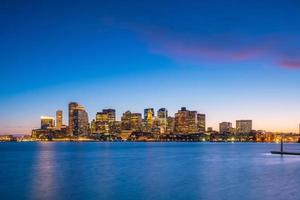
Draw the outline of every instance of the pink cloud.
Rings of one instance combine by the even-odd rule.
[[[300,60],[283,60],[279,62],[279,65],[286,68],[299,69],[300,69]]]
[[[157,26],[143,24],[131,22],[116,22],[113,18],[105,21],[106,24],[136,33],[138,37],[145,41],[149,48],[150,52],[157,54],[166,56],[174,60],[184,61],[186,60],[199,62],[203,61],[228,63],[235,62],[249,62],[253,61],[257,62],[272,63],[273,66],[288,68],[300,69],[300,60],[291,60],[289,54],[295,50],[289,49],[289,44],[294,43],[290,41],[290,39],[274,36],[266,36],[254,37],[247,35],[235,35],[216,33],[206,36],[198,35],[191,35],[188,33],[180,33]],[[283,50],[283,46],[287,48]]]

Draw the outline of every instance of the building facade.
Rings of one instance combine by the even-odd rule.
[[[252,120],[237,120],[236,123],[236,132],[239,133],[250,133],[252,130]]]
[[[61,129],[63,124],[63,111],[61,110],[57,110],[56,113],[56,127],[57,129]]]
[[[221,122],[219,125],[219,132],[222,133],[230,133],[232,130],[232,123],[228,122]]]
[[[55,121],[53,117],[43,116],[41,116],[41,129],[47,129],[55,127]]]

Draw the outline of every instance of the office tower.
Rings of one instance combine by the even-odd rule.
[[[57,110],[56,113],[56,127],[57,129],[61,129],[62,128],[63,120],[63,111],[59,110]]]
[[[169,133],[174,133],[175,123],[175,118],[173,117],[168,117],[167,120],[167,128],[166,132]]]
[[[112,122],[116,121],[116,113],[115,109],[103,109],[102,112],[107,114],[108,116],[108,122],[110,123],[114,123]]]
[[[131,113],[131,122],[130,120],[131,126],[131,130],[135,131],[139,131],[141,130],[142,118],[142,114],[140,113]]]
[[[151,126],[153,124],[154,118],[154,109],[152,108],[146,108],[148,109],[144,109],[144,119],[147,124]]]
[[[252,129],[252,120],[237,120],[236,123],[236,132],[239,133],[250,133]]]
[[[96,129],[96,133],[111,133],[112,130],[111,130],[116,118],[115,111],[114,109],[103,109],[102,112],[97,112],[96,117],[95,125]]]
[[[203,132],[203,134],[206,130],[206,115],[204,114],[197,114],[197,126],[198,132]]]
[[[75,136],[88,135],[89,131],[89,124],[88,115],[86,111],[85,111],[83,107],[78,107],[78,108],[74,110],[73,115],[73,121],[74,119],[73,125],[74,123],[73,131],[73,135]]]
[[[158,132],[162,133],[166,133],[167,131],[167,126],[168,110],[165,108],[160,108],[157,113],[157,119],[155,121],[155,127],[161,131]]]
[[[76,102],[72,102],[70,103],[69,104],[69,135],[74,136],[84,135],[88,134],[89,128],[88,115],[83,106],[82,106]]]
[[[55,121],[53,117],[43,116],[41,116],[41,129],[46,129],[55,127]]]
[[[157,117],[161,119],[166,119],[168,116],[168,110],[165,108],[160,108],[157,112]]]
[[[121,129],[124,130],[131,130],[131,113],[130,111],[126,111],[125,114],[124,112],[121,118]]]
[[[175,132],[178,133],[193,133],[197,132],[197,111],[190,111],[188,110],[184,107],[183,107],[176,113],[175,114]]]
[[[124,130],[140,131],[141,130],[142,118],[142,114],[140,113],[131,113],[130,111],[126,111],[121,118],[121,129]]]
[[[69,111],[68,116],[69,120],[68,127],[68,131],[69,135],[73,135],[74,123],[74,110],[80,105],[76,102],[70,102],[68,108],[68,113]]]
[[[232,130],[232,123],[228,122],[221,122],[219,125],[219,133],[230,133]]]

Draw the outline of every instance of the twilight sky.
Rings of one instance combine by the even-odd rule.
[[[207,114],[207,125],[218,129],[218,123],[224,121],[235,122],[236,119],[253,119],[255,129],[262,129],[272,131],[297,131],[300,120],[300,0],[294,0],[212,0],[208,1],[194,0],[154,0],[150,1],[136,0],[69,1],[41,0],[1,0],[0,6],[0,134],[23,133],[30,133],[31,129],[39,127],[39,116],[44,115],[54,116],[57,109],[64,110],[64,121],[67,122],[67,105],[69,101],[77,101],[85,106],[91,119],[95,117],[96,112],[109,107],[117,109],[118,118],[127,110],[142,112],[145,107],[167,107],[171,116],[182,106]]]

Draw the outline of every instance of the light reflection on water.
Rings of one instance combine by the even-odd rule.
[[[45,143],[4,143],[0,145],[0,176],[1,184],[0,189],[1,199],[230,199],[234,200],[245,199],[262,199],[266,200],[281,199],[290,200],[299,199],[298,194],[300,182],[300,156],[279,156],[270,154],[270,150],[276,150],[280,147],[275,144],[226,143],[53,143],[47,142]],[[299,143],[284,146],[288,149],[299,149]]]

